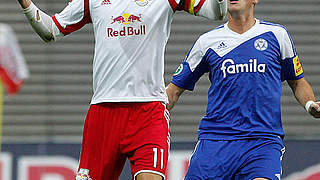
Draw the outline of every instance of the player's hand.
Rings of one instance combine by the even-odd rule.
[[[316,118],[320,118],[320,102],[314,102],[316,103],[312,103],[309,108],[308,111],[312,116]]]
[[[18,0],[18,1],[23,9],[25,9],[29,7],[31,3],[31,1],[29,0]]]

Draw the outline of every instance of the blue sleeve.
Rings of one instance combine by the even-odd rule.
[[[281,61],[281,81],[290,80],[296,80],[300,79],[304,77],[304,74],[301,62],[300,63],[299,58],[297,55],[292,58],[287,58]]]
[[[204,73],[209,72],[209,66],[207,62],[204,57],[194,70],[195,71],[192,71],[188,62],[187,61],[183,61],[180,65],[175,73],[172,78],[172,80],[171,82],[181,88],[193,91],[196,83],[199,79]]]

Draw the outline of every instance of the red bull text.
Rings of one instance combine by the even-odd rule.
[[[124,25],[122,28],[118,29],[112,27],[108,27],[107,30],[107,37],[117,37],[136,36],[145,35],[146,33],[146,25],[143,24],[137,27],[138,26],[133,27],[129,25],[137,22],[141,23],[142,21],[141,19],[142,17],[140,13],[138,16],[132,14],[126,13],[125,13],[120,16],[113,18],[115,17],[111,17],[111,21],[112,20],[110,24],[120,24]]]
[[[116,30],[112,28],[107,28],[107,37],[117,37],[134,36],[145,35],[146,33],[146,26],[141,24],[139,28],[129,27],[123,27],[122,29],[118,30]]]

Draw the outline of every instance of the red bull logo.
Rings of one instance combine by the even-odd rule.
[[[137,21],[142,22],[141,19],[141,14],[138,15],[140,16],[132,15],[134,14],[125,13],[120,16],[113,18],[112,16],[112,20],[111,24],[117,23],[127,25],[133,23]]]
[[[107,36],[110,37],[117,37],[134,36],[145,35],[146,33],[146,25],[142,24],[139,26],[133,26],[135,27],[129,26],[129,25],[137,22],[142,23],[142,16],[141,14],[137,15],[129,14],[130,13],[125,13],[120,16],[115,17],[111,17],[112,21],[111,20],[111,24],[119,24],[126,25],[120,29],[111,28],[107,28]]]
[[[313,166],[312,166],[300,172],[297,172],[290,175],[283,180],[320,180],[320,164],[318,164]]]

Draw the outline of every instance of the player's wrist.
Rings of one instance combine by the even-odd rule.
[[[305,104],[305,108],[307,112],[310,112],[310,106],[313,104],[315,104],[315,102],[311,100],[310,100]]]

